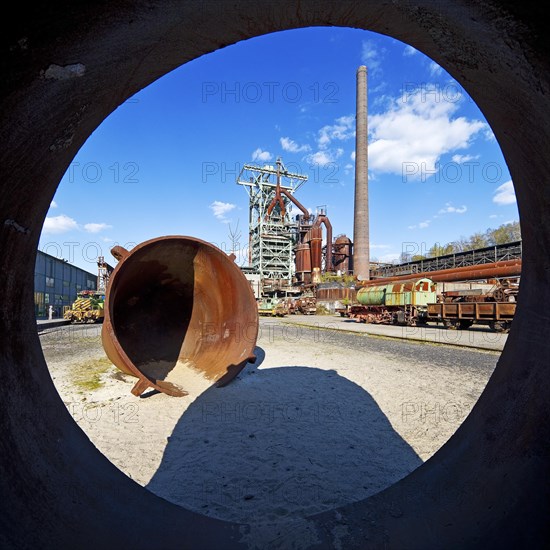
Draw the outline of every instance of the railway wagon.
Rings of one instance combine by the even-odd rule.
[[[358,305],[351,306],[347,315],[360,322],[386,324],[403,324],[414,326],[435,322],[449,329],[468,329],[474,324],[485,324],[495,331],[508,332],[515,314],[516,306],[517,289],[514,290],[514,296],[503,294],[507,286],[492,287],[494,291],[483,293],[484,288],[447,292],[437,296],[437,284],[430,279],[423,278],[419,279],[364,287],[357,292]],[[502,300],[502,296],[507,297],[507,301]]]
[[[446,328],[453,329],[467,329],[473,324],[487,324],[492,329],[501,332],[509,332],[516,309],[516,302],[506,302],[486,301],[484,302],[448,302],[432,303],[428,304],[426,312],[422,314],[421,321],[441,322]]]
[[[402,324],[415,325],[420,318],[427,318],[427,304],[437,301],[436,285],[431,279],[421,278],[398,282],[364,287],[357,292],[357,300],[360,305],[355,305],[350,308],[349,317],[365,323]]]

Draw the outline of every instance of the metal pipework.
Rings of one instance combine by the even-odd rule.
[[[304,220],[308,220],[311,216],[308,210],[290,193],[285,189],[280,188],[280,193],[284,194],[287,198],[299,208],[303,214]]]
[[[131,392],[139,397],[149,387],[176,397],[188,394],[183,387],[200,377],[201,381],[222,386],[234,379],[248,362],[255,362],[254,349],[258,332],[258,312],[251,286],[232,258],[207,242],[190,237],[178,236],[166,236],[147,241],[128,251],[121,247],[114,247],[111,254],[120,260],[111,276],[106,296],[105,318],[102,330],[102,339],[105,352],[114,365],[124,372],[139,378]]]
[[[319,214],[317,218],[313,227],[319,227],[324,223],[326,230],[326,258],[325,272],[333,272],[332,247],[332,226],[327,215],[325,214]]]
[[[281,187],[281,162],[279,158],[277,161],[276,184],[275,194],[267,209],[267,216],[270,216],[276,204],[279,204],[282,218],[284,219],[286,212],[286,208],[283,200],[281,194],[283,194],[301,210],[306,220],[310,218],[310,212],[290,193]]]
[[[411,277],[418,278],[428,278],[436,282],[447,282],[493,278],[498,277],[512,277],[521,275],[521,260],[509,260],[497,262],[449,269],[429,272],[425,272],[385,278],[380,278],[363,282],[360,286],[365,287],[393,282],[410,281]]]
[[[285,204],[281,196],[281,183],[280,164],[280,160],[277,160],[276,185],[275,194],[267,209],[267,217],[270,217],[273,210],[277,203],[280,207],[281,219],[284,219],[286,212]]]
[[[435,277],[431,277],[434,282],[450,282],[464,280],[474,280],[504,277],[515,277],[521,275],[521,261],[518,264],[505,266],[485,268],[486,269],[473,268],[469,271],[465,271],[460,273],[436,274]],[[422,274],[424,277],[426,274]]]

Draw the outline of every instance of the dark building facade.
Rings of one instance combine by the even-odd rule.
[[[70,306],[76,298],[77,292],[84,290],[95,290],[97,286],[97,276],[68,263],[66,260],[60,259],[38,250],[35,264],[34,291],[35,315],[37,319],[47,319],[50,304],[53,308],[53,318],[59,318],[63,317],[64,307]]]

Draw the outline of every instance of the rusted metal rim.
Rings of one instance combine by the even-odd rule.
[[[140,395],[149,388],[174,396],[185,396],[188,392],[182,388],[188,377],[200,376],[219,386],[229,383],[248,363],[255,361],[254,350],[258,332],[258,315],[255,299],[250,285],[232,258],[213,245],[197,238],[185,236],[165,236],[143,242],[129,252],[121,247],[114,247],[112,252],[119,262],[112,274],[106,295],[105,316],[102,332],[103,346],[110,360],[122,371],[139,379],[131,391],[135,395]],[[173,376],[177,374],[177,383],[164,379]]]

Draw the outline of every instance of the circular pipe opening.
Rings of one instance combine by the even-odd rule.
[[[365,501],[312,519],[304,528],[293,526],[303,546],[319,544],[363,548],[368,545],[439,547],[469,544],[535,545],[547,538],[548,485],[544,483],[548,467],[548,429],[547,318],[539,307],[548,299],[548,187],[531,183],[545,181],[549,170],[545,149],[550,124],[545,93],[548,88],[547,49],[538,37],[543,35],[543,19],[511,4],[486,3],[482,8],[461,2],[407,7],[384,2],[363,8],[319,2],[302,4],[299,13],[289,4],[278,6],[277,14],[266,13],[265,6],[238,5],[234,13],[216,14],[216,3],[206,3],[200,15],[186,4],[155,11],[112,3],[99,13],[52,8],[55,28],[39,24],[43,15],[26,18],[31,24],[14,24],[14,47],[6,48],[8,77],[2,132],[11,136],[2,166],[3,198],[1,243],[6,263],[12,268],[0,274],[5,299],[2,305],[2,367],[7,390],[3,400],[3,465],[8,474],[1,483],[3,502],[11,502],[2,517],[3,546],[35,545],[38,541],[59,546],[132,544],[136,547],[151,546],[142,531],[160,534],[164,546],[237,547],[246,544],[237,526],[216,522],[171,506],[136,487],[104,460],[80,432],[55,395],[34,330],[32,314],[32,267],[39,230],[59,179],[83,141],[116,104],[182,62],[247,36],[311,24],[338,24],[371,28],[397,37],[429,53],[468,87],[494,128],[512,172],[523,217],[525,249],[522,295],[507,348],[480,402],[454,437],[428,464],[392,488]],[[87,69],[85,83],[67,78],[37,77],[53,63],[71,63],[78,58]],[[36,194],[36,181],[43,182],[43,192]],[[111,59],[106,66],[100,52]],[[134,529],[138,517],[141,529]]]

